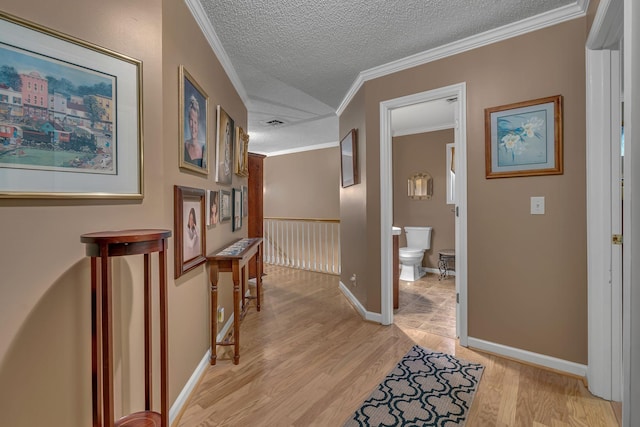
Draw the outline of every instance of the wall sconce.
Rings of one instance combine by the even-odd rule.
[[[431,199],[433,192],[433,180],[430,174],[426,173],[414,173],[408,180],[408,196],[412,199],[416,200],[420,200]]]

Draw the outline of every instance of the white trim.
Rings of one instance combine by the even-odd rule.
[[[608,49],[613,47],[617,47],[622,35],[623,0],[601,0],[598,7],[586,44],[587,48],[592,50],[601,49]]]
[[[589,366],[588,375],[590,392],[607,400],[611,398],[611,341],[609,337],[611,333],[611,258],[610,249],[611,241],[610,170],[611,166],[610,129],[611,90],[610,85],[610,51],[602,50],[598,51],[586,50],[587,72],[587,142],[586,146],[587,170],[587,257],[588,279],[588,354]]]
[[[571,20],[584,16],[587,5],[587,0],[580,0],[576,3],[568,5],[492,30],[432,49],[395,61],[360,72],[335,113],[340,116],[364,83],[364,82],[431,62],[485,46]]]
[[[300,147],[293,148],[274,152],[260,152],[260,150],[251,150],[258,154],[262,154],[267,155],[271,157],[296,153],[310,151],[323,149],[337,147],[339,146],[339,142],[332,142],[319,144]]]
[[[620,43],[622,13],[620,0],[603,0],[599,5],[588,39],[585,53],[586,65],[586,94],[587,98],[586,121],[587,132],[586,157],[587,210],[588,326],[588,358],[589,362],[587,374],[589,389],[593,394],[608,400],[622,400],[622,321],[621,317],[622,293],[620,275],[621,265],[619,257],[620,248],[611,245],[612,234],[620,231],[615,226],[621,222],[614,215],[619,215],[619,201],[618,179],[613,178],[620,166],[613,164],[619,156],[620,111],[620,57],[618,52],[607,49]]]
[[[540,366],[581,377],[585,377],[587,370],[587,365],[580,364],[549,356],[495,343],[471,337],[468,337],[468,343],[469,347],[489,352],[494,354]]]
[[[184,0],[187,6],[213,51],[226,73],[235,89],[248,110],[250,105],[250,100],[242,82],[237,74],[233,65],[217,35],[208,17],[199,0]]]
[[[466,209],[467,198],[466,125],[466,82],[406,96],[386,101],[380,102],[380,201],[381,281],[381,323],[387,325],[393,323],[392,270],[392,227],[393,209],[392,160],[391,111],[396,108],[453,96],[458,98],[455,112],[458,121],[455,128],[455,141],[457,149],[455,161],[457,174],[456,187],[459,215],[456,220],[456,289],[459,294],[457,325],[459,332],[460,345],[467,346],[467,220]]]
[[[192,392],[197,385],[200,378],[209,364],[211,352],[211,349],[208,349],[189,379],[170,408],[169,415],[169,425],[172,425],[182,410]],[[233,325],[234,316],[233,312],[215,339],[219,342],[222,341],[227,333]]]
[[[190,395],[197,385],[200,378],[203,374],[205,370],[209,365],[211,351],[209,348],[180,393],[172,405],[169,412],[169,425],[172,425],[184,407]]]
[[[433,132],[442,130],[451,129],[455,127],[455,123],[450,123],[437,126],[426,126],[413,128],[409,129],[405,129],[401,131],[396,131],[392,132],[392,136],[395,137],[418,134],[422,133]]]
[[[351,292],[340,280],[339,284],[339,288],[360,315],[366,320],[378,323],[382,323],[382,319],[380,313],[368,312],[355,296]]]
[[[640,280],[638,263],[640,244],[640,198],[639,187],[640,177],[637,170],[640,166],[640,29],[640,6],[637,0],[624,0],[624,54],[624,84],[625,161],[624,168],[625,181],[623,213],[624,223],[623,270],[623,292],[625,296],[623,303],[623,427],[640,426],[640,348]]]

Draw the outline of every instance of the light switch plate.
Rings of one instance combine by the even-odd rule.
[[[531,197],[531,206],[530,210],[532,215],[540,215],[545,214],[545,198],[543,197]]]

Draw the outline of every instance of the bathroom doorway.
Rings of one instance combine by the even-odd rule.
[[[456,338],[456,304],[455,271],[455,255],[455,192],[451,187],[455,181],[455,168],[452,163],[455,158],[454,139],[454,109],[457,98],[444,98],[392,110],[393,206],[393,225],[401,230],[399,237],[401,273],[398,285],[399,291],[398,306],[394,308],[394,323],[402,329],[413,329],[450,338]],[[415,197],[408,193],[408,179],[416,174],[427,175],[431,178],[427,185],[427,195]],[[430,233],[415,232],[422,227],[430,227]],[[405,247],[417,248],[425,251],[407,252]],[[440,270],[441,263],[446,269]]]
[[[465,82],[442,88],[385,101],[380,104],[380,149],[381,247],[381,315],[383,324],[393,324],[392,271],[392,242],[391,233],[393,222],[393,155],[392,151],[393,127],[392,112],[397,109],[440,100],[455,99],[453,122],[455,151],[454,167],[456,172],[455,187],[456,198],[454,207],[455,235],[455,251],[456,271],[455,280],[456,302],[456,333],[462,346],[467,346],[467,282],[466,278],[467,260],[466,228],[467,224],[466,207],[466,87]],[[451,122],[446,126],[451,129]]]

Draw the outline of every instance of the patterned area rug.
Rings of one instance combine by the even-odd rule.
[[[345,427],[360,426],[435,426],[450,427],[463,425],[484,368],[482,365],[463,361],[449,355],[425,349],[416,345],[405,355],[390,374],[383,380],[362,405],[344,425]]]

